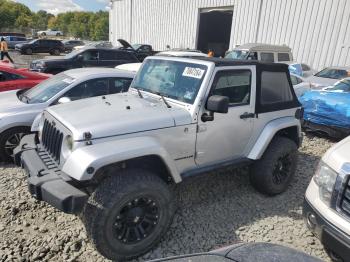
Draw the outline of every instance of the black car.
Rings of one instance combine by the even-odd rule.
[[[73,52],[60,59],[45,59],[37,60],[33,61],[30,65],[30,71],[36,71],[45,73],[56,74],[70,69],[88,67],[115,67],[115,66],[127,63],[136,63],[140,61],[131,53],[123,50],[104,48],[88,48]]]
[[[60,55],[61,52],[64,52],[64,46],[62,42],[58,40],[46,39],[36,39],[27,43],[21,44],[17,44],[14,48],[22,54],[25,54],[30,55],[34,53],[49,53],[52,55]]]
[[[64,42],[63,40],[64,47],[66,52],[68,52],[72,51],[74,47],[79,46],[83,46],[86,44],[83,41],[79,40],[65,40]]]
[[[155,55],[155,54],[159,52],[155,51],[154,51],[152,46],[147,44],[136,44],[132,45],[127,42],[127,41],[122,39],[118,39],[118,42],[123,46],[119,49],[128,51],[132,53],[142,62],[146,57]]]

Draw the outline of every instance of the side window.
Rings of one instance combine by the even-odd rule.
[[[71,99],[72,101],[81,99],[86,98],[98,96],[107,95],[109,90],[108,89],[108,79],[104,78],[99,78],[101,79],[97,79],[89,80],[78,85],[72,88],[63,95],[63,97],[67,97]]]
[[[86,51],[82,54],[83,56],[83,60],[86,61],[94,61],[98,60],[98,51],[96,50],[88,50],[90,51]]]
[[[110,79],[110,94],[114,94],[122,92],[127,92],[131,84],[132,80],[133,79],[127,78],[114,78]]]
[[[49,46],[49,41],[45,40],[40,40],[38,44],[42,46]]]
[[[84,97],[85,87],[86,84],[84,83],[78,84],[80,85],[75,86],[66,92],[63,96],[63,97],[67,97],[71,99],[72,101],[82,99]]]
[[[111,52],[109,52],[105,50],[101,51],[99,53],[99,58],[100,62],[102,59],[102,61],[113,60],[113,53]]]
[[[290,61],[290,58],[289,53],[278,53],[278,61]]]
[[[263,71],[261,75],[261,104],[264,105],[274,104],[275,103],[288,102],[293,100],[293,97],[287,75],[287,73],[283,72],[273,72]]]
[[[142,46],[139,48],[139,51],[144,52],[150,52],[151,51],[151,47],[146,45]]]
[[[268,62],[274,62],[274,54],[272,53],[262,53],[260,54],[261,58],[261,61]]]
[[[4,82],[9,80],[7,78],[5,72],[0,71],[0,82]]]
[[[20,75],[15,74],[2,71],[0,71],[0,80],[1,82],[8,81],[16,80],[20,79],[24,79],[24,77]]]
[[[257,52],[250,52],[247,58],[247,60],[258,60],[258,57]]]
[[[230,105],[235,105],[250,104],[251,84],[251,75],[252,75],[250,70],[231,70],[229,71],[221,71],[216,74],[211,95],[216,95],[225,96],[229,97]]]
[[[108,79],[106,78],[99,78],[101,79],[96,79],[90,80],[86,82],[85,97],[92,97],[106,95],[109,93],[108,83]]]

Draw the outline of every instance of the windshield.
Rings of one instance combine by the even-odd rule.
[[[326,68],[316,74],[315,75],[315,76],[323,78],[338,79],[340,79],[345,78],[350,76],[350,71],[348,71],[344,69]]]
[[[147,60],[137,75],[131,87],[177,100],[186,103],[193,104],[207,70],[207,66],[183,62],[160,60]]]
[[[63,58],[68,59],[69,59],[73,58],[80,53],[84,52],[81,50],[73,50],[72,52],[64,56],[66,57]]]
[[[141,47],[141,44],[136,44],[132,45],[132,48],[136,50]]]
[[[227,58],[241,60],[246,60],[248,56],[249,52],[250,51],[238,50],[234,50],[230,52],[224,57]]]
[[[30,40],[29,44],[32,44],[36,42],[37,41],[39,40],[35,39],[31,41]]]
[[[350,92],[350,79],[344,79],[338,82],[332,87],[327,88],[326,90],[329,91],[346,92]]]
[[[54,76],[47,80],[42,82],[36,86],[34,88],[30,89],[21,95],[20,99],[24,102],[25,102],[29,104],[44,103],[46,102],[57,94],[75,81],[75,79],[63,73]]]

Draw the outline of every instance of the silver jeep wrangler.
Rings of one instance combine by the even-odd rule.
[[[30,193],[37,199],[44,201],[66,213],[80,214],[90,238],[99,252],[109,259],[129,259],[143,254],[156,245],[171,223],[175,208],[170,184],[182,182],[185,178],[231,165],[249,165],[251,169],[250,178],[253,186],[262,193],[274,195],[285,191],[293,177],[297,163],[297,150],[302,141],[300,122],[302,111],[293,89],[287,64],[267,64],[255,61],[237,61],[204,58],[200,59],[153,57],[146,59],[133,82],[129,93],[98,97],[51,107],[43,113],[38,134],[25,136],[15,151],[16,160],[27,172]]]

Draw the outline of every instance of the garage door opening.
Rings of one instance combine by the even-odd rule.
[[[208,11],[203,10],[200,12],[199,25],[198,38],[197,45],[197,49],[207,54],[210,49],[213,50],[216,57],[224,56],[229,47],[230,41],[232,24],[233,14],[233,8],[230,10],[220,9],[206,10]]]

